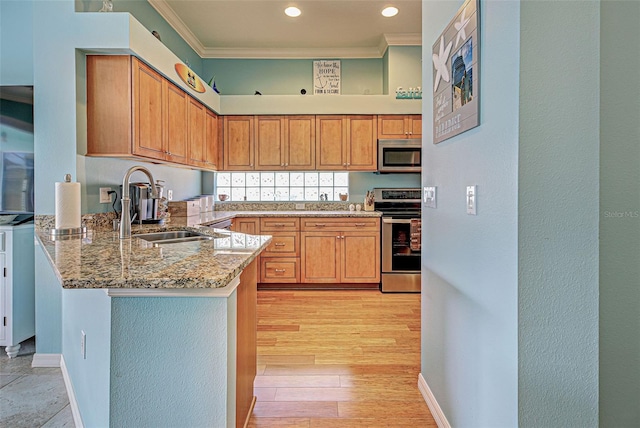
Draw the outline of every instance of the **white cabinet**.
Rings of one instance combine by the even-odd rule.
[[[15,357],[20,349],[20,342],[35,335],[35,304],[34,253],[34,226],[31,224],[18,226],[0,226],[0,346],[6,346],[5,351],[9,357]]]

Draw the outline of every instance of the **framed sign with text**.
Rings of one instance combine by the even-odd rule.
[[[467,0],[462,6],[434,44],[432,57],[433,71],[433,142],[436,144],[473,128],[479,125],[479,20],[479,0]]]
[[[313,60],[313,79],[314,95],[340,95],[341,87],[341,65],[340,60]]]

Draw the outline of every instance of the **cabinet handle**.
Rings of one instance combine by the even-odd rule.
[[[343,166],[346,167],[347,165],[347,163],[343,163]]]
[[[286,225],[282,223],[277,223],[273,225],[275,226],[273,227],[283,227]]]
[[[364,223],[355,223],[355,226],[358,227],[363,227],[367,225]]]
[[[286,269],[275,269],[275,272],[278,273],[282,273],[286,272]]]
[[[278,242],[278,243],[273,244],[277,247],[285,246],[287,244],[283,243]]]
[[[327,225],[325,224],[319,223],[315,223],[315,227],[324,227]]]
[[[285,163],[285,167],[288,167],[288,163]]]

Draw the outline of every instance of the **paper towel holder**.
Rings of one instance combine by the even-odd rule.
[[[61,240],[78,238],[82,238],[86,237],[87,227],[85,226],[74,228],[54,228],[50,230],[50,236],[52,240]],[[71,174],[65,174],[64,178],[67,183],[71,182]]]

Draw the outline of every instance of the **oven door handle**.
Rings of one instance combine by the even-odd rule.
[[[411,223],[411,219],[400,219],[388,218],[384,218],[382,219],[383,223],[394,224],[409,224]]]

